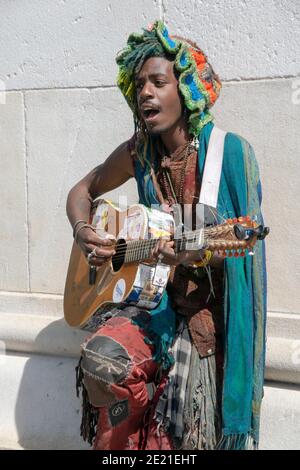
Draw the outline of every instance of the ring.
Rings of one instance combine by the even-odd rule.
[[[93,251],[88,254],[87,259],[89,262],[93,256],[96,256],[96,247]]]

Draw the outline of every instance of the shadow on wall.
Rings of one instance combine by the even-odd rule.
[[[54,346],[51,350],[52,355],[46,354],[34,354],[21,358],[25,362],[17,396],[15,411],[15,420],[20,446],[26,449],[90,449],[90,446],[85,443],[80,436],[81,402],[76,396],[75,377],[75,368],[79,359],[72,357],[63,356],[62,351],[70,349],[57,339],[57,331],[62,333],[58,335],[63,339],[63,332],[70,330],[67,343],[72,336],[72,331],[62,319],[53,322],[47,327],[43,329],[37,337],[34,346],[34,350],[46,350],[42,347],[48,344],[53,339]],[[56,351],[54,345],[61,343]]]

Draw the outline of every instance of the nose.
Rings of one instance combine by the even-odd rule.
[[[140,95],[139,93],[141,103],[143,102],[148,98],[153,98],[154,94],[153,93],[153,87],[151,83],[152,82],[145,82],[145,83],[140,91]]]

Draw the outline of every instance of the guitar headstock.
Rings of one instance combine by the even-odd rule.
[[[247,253],[253,255],[253,249],[257,241],[265,238],[269,232],[269,228],[258,224],[255,220],[252,220],[250,216],[228,219],[223,223],[219,225],[211,227],[205,229],[205,248],[214,251],[218,251],[221,256],[228,257],[244,257]]]

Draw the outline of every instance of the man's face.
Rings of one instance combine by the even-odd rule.
[[[174,74],[174,63],[160,57],[154,57],[146,60],[142,68],[135,78],[138,108],[140,117],[144,122],[150,134],[162,134],[181,124],[184,120],[182,116],[182,105],[178,87],[178,81]]]

